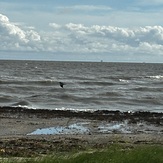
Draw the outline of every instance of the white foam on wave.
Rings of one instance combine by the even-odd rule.
[[[129,81],[124,79],[119,79],[120,82],[129,83]]]
[[[55,110],[63,111],[67,111],[80,112],[93,112],[97,110],[93,109],[81,109],[71,108],[61,107],[59,108],[55,108]]]
[[[163,76],[161,75],[157,75],[155,76],[148,76],[148,78],[159,79],[163,79]]]
[[[39,109],[33,106],[23,105],[15,105],[11,107],[16,108],[18,108],[16,107],[27,109],[35,109],[33,110]]]

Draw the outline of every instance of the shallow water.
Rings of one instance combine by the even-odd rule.
[[[41,109],[76,110],[75,111],[83,110],[85,111],[104,110],[136,111],[140,110],[144,111],[163,112],[163,64],[127,63],[110,63],[70,62],[25,61],[0,61],[0,106],[24,107],[28,108]],[[64,88],[59,87],[59,81],[65,83]]]
[[[34,131],[26,135],[54,135],[71,134],[75,135],[78,134],[110,134],[114,133],[125,134],[136,134],[140,133],[153,134],[151,133],[163,134],[163,131],[161,126],[156,126],[152,124],[140,123],[134,124],[130,124],[126,121],[122,122],[110,122],[112,123],[104,122],[100,123],[95,125],[96,124],[87,123],[75,123],[68,126],[67,127],[63,126],[58,126],[46,128],[37,129]]]
[[[77,123],[70,125],[66,127],[61,126],[53,127],[38,129],[33,132],[27,135],[49,135],[53,134],[51,135],[66,134],[87,134],[91,131],[88,128],[83,126],[81,122],[81,124]]]

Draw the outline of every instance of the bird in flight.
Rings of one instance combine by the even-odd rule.
[[[62,86],[62,89],[65,84],[62,82],[59,82],[61,88]]]

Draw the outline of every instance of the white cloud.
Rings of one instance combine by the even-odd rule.
[[[108,6],[100,5],[74,5],[70,6],[56,6],[56,9],[59,10],[60,15],[61,14],[71,14],[75,12],[75,13],[79,13],[78,12],[82,15],[84,14],[84,16],[86,11],[86,13],[89,12],[106,12],[112,10],[112,8]]]
[[[10,22],[8,18],[4,15],[0,14],[0,38],[1,40],[0,45],[0,49],[3,50],[27,50],[32,48],[29,48],[29,47],[32,41],[33,42],[40,41],[41,38],[40,38],[39,34],[31,29],[26,31],[22,29],[15,23]]]
[[[78,24],[70,23],[62,25],[61,24],[51,23],[48,25],[53,29],[50,31],[43,31],[41,32],[34,28],[30,28],[17,25],[13,23],[4,15],[0,14],[0,40],[1,38],[0,46],[0,50],[30,51],[45,52],[56,52],[73,53],[77,54],[82,53],[106,53],[114,55],[118,53],[125,56],[127,54],[133,54],[133,56],[139,54],[145,54],[150,56],[163,55],[163,26],[150,26],[130,28],[123,28],[112,26],[107,26],[95,25],[87,26],[83,24]]]
[[[93,11],[97,10],[106,11],[111,10],[111,7],[100,5],[76,5],[68,7],[75,10],[82,10],[89,11]]]
[[[163,1],[161,0],[138,0],[138,2],[137,0],[138,4],[145,6],[152,6],[150,5],[155,6],[162,5],[163,3]]]
[[[20,29],[20,28],[13,24],[9,22],[9,19],[5,16],[1,14],[0,15],[0,22],[1,34],[5,36],[11,36],[15,37],[20,40],[25,42],[29,41],[25,38],[25,34],[24,31]]]
[[[61,25],[54,23],[49,23],[49,26],[54,27],[52,28],[57,29],[61,28]]]
[[[149,26],[132,29],[126,28],[121,28],[110,26],[104,26],[94,25],[89,27],[81,24],[75,24],[69,23],[62,27],[68,30],[69,36],[68,36],[74,44],[80,44],[88,47],[86,48],[97,52],[108,52],[111,50],[119,51],[119,49],[124,51],[131,50],[137,50],[142,43],[148,43],[151,45],[156,45],[151,47],[154,48],[158,47],[159,50],[163,45],[163,27],[159,26]]]
[[[40,35],[35,31],[31,30],[26,32],[26,36],[28,37],[30,41],[40,41],[41,39]]]

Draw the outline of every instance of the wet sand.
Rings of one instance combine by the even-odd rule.
[[[67,151],[75,149],[83,150],[89,147],[93,147],[98,148],[105,147],[113,143],[121,143],[127,145],[150,144],[158,144],[163,145],[163,113],[138,112],[132,113],[128,112],[110,111],[83,112],[77,112],[58,110],[36,110],[21,108],[0,107],[0,156],[36,156],[42,154],[49,154],[56,151]],[[48,129],[52,127],[57,128],[62,127],[61,131],[48,134],[44,133],[40,134],[32,134],[34,131],[39,130],[46,128]]]

